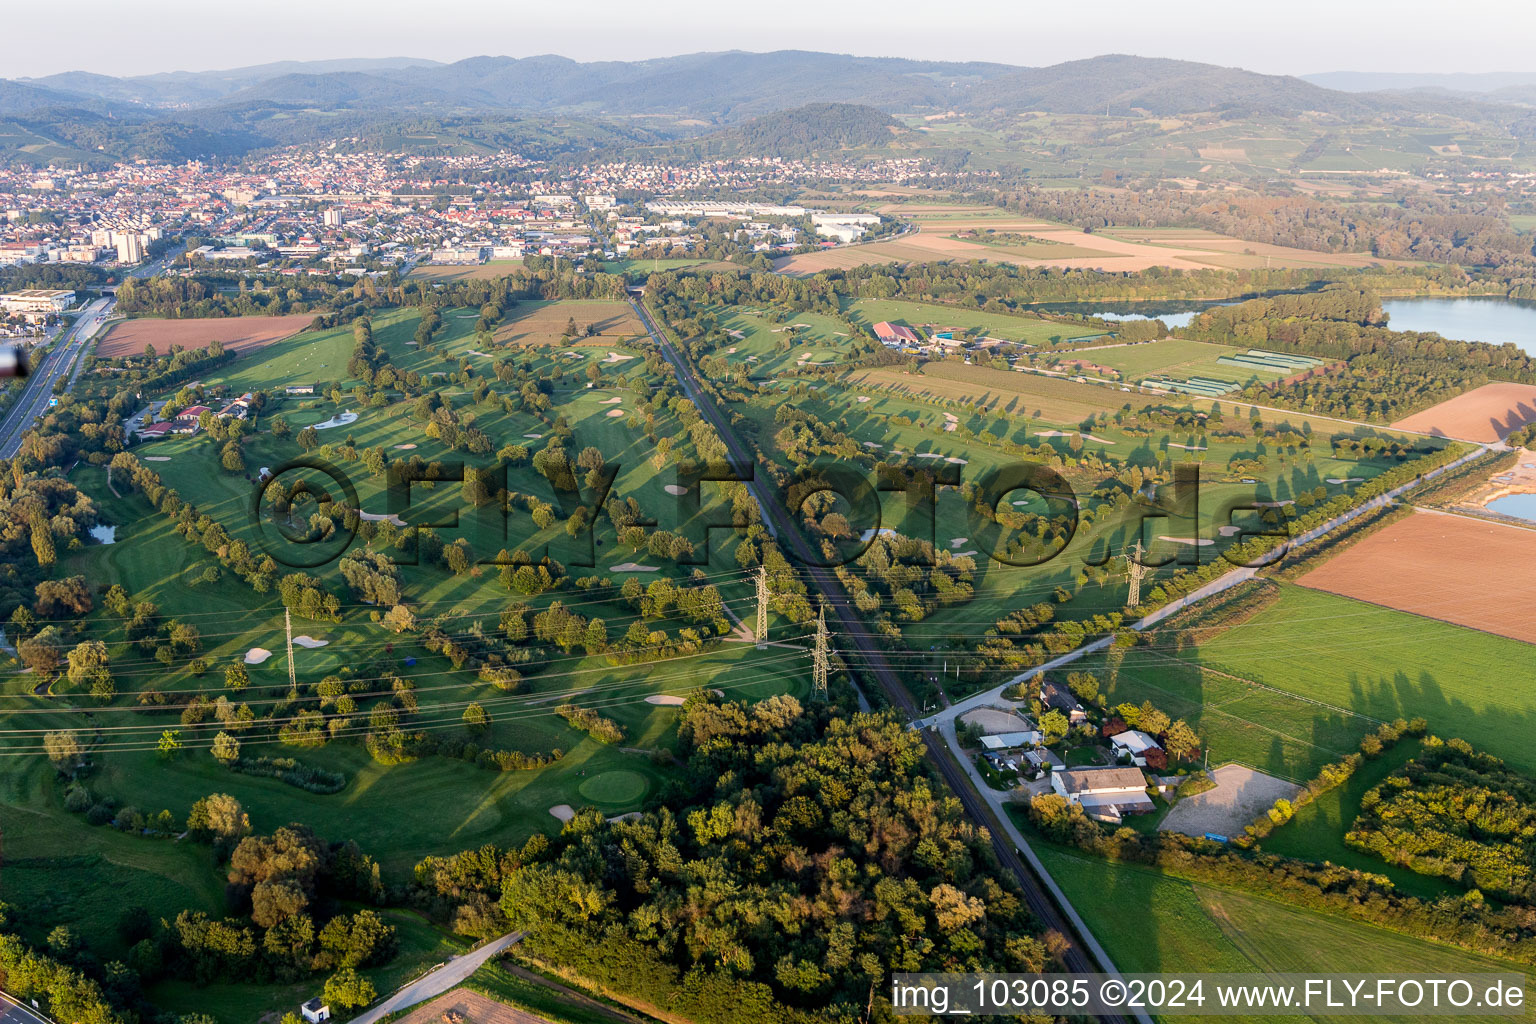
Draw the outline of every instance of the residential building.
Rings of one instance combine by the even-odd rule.
[[[38,313],[61,312],[71,307],[77,301],[73,290],[25,289],[15,292],[0,294],[0,307],[12,313]]]
[[[1114,749],[1128,754],[1133,764],[1139,767],[1146,767],[1147,762],[1146,756],[1148,752],[1162,749],[1152,736],[1138,730],[1128,730],[1110,737],[1110,742]]]
[[[1090,767],[1061,769],[1051,772],[1051,789],[1069,802],[1081,806],[1090,818],[1116,824],[1127,814],[1146,813],[1155,809],[1155,804],[1146,791],[1147,781],[1138,767]]]

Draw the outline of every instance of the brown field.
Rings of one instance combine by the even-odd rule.
[[[147,344],[153,344],[158,354],[166,354],[174,344],[188,350],[205,347],[216,339],[227,349],[238,351],[254,350],[287,338],[307,328],[314,318],[312,313],[273,317],[246,317],[187,319],[134,318],[118,323],[97,343],[96,354],[103,357],[118,357],[142,354]]]
[[[899,394],[932,400],[957,400],[982,403],[987,407],[1061,424],[1077,424],[1092,414],[1120,408],[1130,396],[1117,391],[1058,378],[980,366],[944,362],[927,364],[922,373],[911,373],[889,368],[876,368],[853,372],[847,379],[848,384],[888,388]]]
[[[786,257],[775,262],[775,269],[791,276],[809,276],[820,271],[891,262],[908,263],[947,260],[982,260],[1026,266],[1132,272],[1158,267],[1173,269],[1249,269],[1268,267],[1358,266],[1383,262],[1362,254],[1328,254],[1275,245],[1253,243],[1198,229],[1119,229],[1090,233],[1066,225],[1052,224],[992,207],[909,203],[883,205],[879,212],[914,222],[919,230],[901,238]],[[954,233],[989,230],[1030,235],[1050,244],[1004,247],[951,237]]]
[[[495,331],[494,340],[499,345],[559,344],[569,320],[574,319],[580,330],[590,324],[597,326],[597,334],[590,338],[577,339],[574,344],[609,345],[646,334],[643,327],[628,303],[614,301],[563,300],[537,306],[521,305],[512,310],[507,320]]]
[[[1486,443],[1498,441],[1513,431],[1536,421],[1536,386],[1504,382],[1495,382],[1477,388],[1394,423],[1393,427],[1441,436]]]
[[[478,265],[424,265],[413,268],[407,275],[408,279],[423,279],[444,282],[452,282],[464,280],[494,279],[516,273],[523,265],[523,261],[519,259],[512,260],[494,260]]]
[[[1484,522],[1458,515],[1423,511],[1368,536],[1297,580],[1304,586],[1536,644],[1536,587],[1528,568],[1536,562],[1536,533],[1510,526]]]
[[[467,989],[457,989],[424,1003],[399,1018],[396,1024],[440,1024],[449,1012],[462,1014],[466,1024],[548,1024],[547,1019],[506,1005]]]

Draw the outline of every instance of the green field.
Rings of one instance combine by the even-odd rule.
[[[1097,348],[1077,349],[1063,355],[1062,359],[1078,359],[1119,370],[1126,381],[1139,381],[1156,373],[1179,379],[1197,376],[1212,377],[1246,384],[1251,381],[1268,382],[1284,375],[1275,371],[1251,369],[1218,363],[1218,358],[1247,350],[1211,343],[1174,339],[1165,339],[1148,343]]]
[[[1337,973],[1422,974],[1524,973],[1524,966],[1408,937],[1364,924],[1295,908],[1255,895],[1188,881],[1140,867],[1113,863],[1038,842],[1035,850],[1121,972],[1252,973]],[[1288,1019],[1221,1015],[1220,1020]],[[1508,1018],[1471,1016],[1460,1019],[1494,1021]],[[1353,1019],[1313,1014],[1312,1020]],[[1161,1019],[1202,1020],[1171,1015]]]
[[[1284,583],[1279,600],[1252,617],[1188,652],[1167,652],[1192,664],[1224,670],[1296,695],[1380,719],[1425,717],[1433,734],[1458,737],[1527,771],[1536,769],[1536,754],[1525,740],[1536,709],[1536,665],[1531,645]]]
[[[1092,337],[1103,332],[1067,323],[919,302],[881,299],[857,299],[844,305],[844,314],[855,323],[868,327],[882,320],[918,328],[929,324],[951,327],[964,332],[975,340],[985,336],[1036,345],[1067,339]]]

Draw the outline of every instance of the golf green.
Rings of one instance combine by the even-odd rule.
[[[638,800],[648,789],[647,779],[639,773],[627,770],[614,770],[604,772],[587,779],[580,784],[579,791],[583,797],[599,804],[622,805]]]

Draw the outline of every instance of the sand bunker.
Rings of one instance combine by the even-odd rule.
[[[964,551],[952,552],[952,556],[957,558],[961,557],[974,556],[978,554],[977,549],[969,549]]]
[[[414,450],[419,446],[415,443],[405,443],[403,444],[399,444],[392,446],[397,450]]]
[[[664,489],[668,494],[680,496],[687,493],[687,489],[681,486],[673,484],[664,485]]]
[[[244,663],[250,665],[257,665],[261,664],[272,657],[272,651],[259,647],[253,647],[244,655]]]
[[[1276,501],[1258,501],[1254,502],[1255,506],[1260,507],[1279,508],[1294,504],[1293,499],[1287,499]]]
[[[358,514],[360,519],[364,521],[387,521],[400,528],[404,528],[409,525],[396,514],[376,514],[359,510]]]
[[[686,698],[679,695],[660,694],[662,695],[649,695],[644,698],[645,702],[652,705],[669,706],[679,706],[684,705]]]
[[[543,435],[538,433],[525,433],[523,436],[524,438],[536,440],[541,439]]]
[[[861,443],[865,448],[875,449],[879,449],[883,447],[881,443],[870,441],[866,441]]]
[[[350,411],[345,411],[327,420],[313,425],[315,430],[329,429],[354,423],[358,418],[358,414]]]
[[[1229,537],[1234,536],[1242,532],[1242,527],[1233,525],[1226,525],[1218,528],[1218,533],[1223,537]]]
[[[631,562],[625,562],[610,567],[610,571],[615,572],[654,572],[659,571],[659,567],[639,564]]]
[[[613,396],[602,401],[598,404],[605,405],[613,405],[622,403],[622,397],[618,396]]]
[[[951,540],[950,544],[952,548],[959,548],[969,541],[969,538],[963,537],[959,537]]]
[[[1206,538],[1194,538],[1163,536],[1158,536],[1158,540],[1190,546],[1209,546],[1215,543],[1213,540]]]
[[[575,817],[575,811],[569,804],[558,804],[549,808],[549,813],[562,822],[568,822]]]
[[[1341,484],[1363,482],[1364,478],[1355,477],[1335,478],[1325,478],[1327,483],[1332,484]]]
[[[1168,445],[1169,448],[1176,448],[1188,451],[1203,451],[1208,450],[1206,446],[1188,445],[1170,442]]]
[[[317,639],[306,635],[300,635],[293,638],[293,643],[298,645],[307,649],[315,649],[328,646],[329,641]]]
[[[1072,432],[1068,432],[1049,430],[1047,431],[1039,431],[1035,432],[1034,436],[1041,437],[1069,437],[1073,436]]]
[[[610,351],[602,361],[603,363],[608,364],[623,362],[637,358],[634,356]]]
[[[625,414],[624,410],[620,409],[610,409],[605,415],[609,418],[615,418],[624,416]]]
[[[866,403],[870,401],[870,398],[866,396],[857,396],[856,401],[859,403]]]
[[[945,458],[946,462],[951,464],[964,465],[968,464],[968,460],[963,458],[950,456]]]
[[[1116,443],[1111,440],[1103,438],[1087,433],[1083,433],[1080,435],[1083,439],[1103,444],[1112,444]]]
[[[163,456],[143,456],[142,461],[166,462],[171,461],[171,457]]]
[[[920,459],[941,459],[945,458],[941,453],[918,453],[913,457]]]
[[[872,540],[877,536],[892,536],[896,535],[896,531],[892,528],[881,527],[878,531],[871,529],[866,529],[861,535],[860,539],[861,543],[867,543]]]

